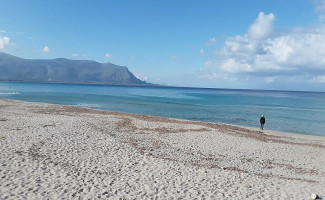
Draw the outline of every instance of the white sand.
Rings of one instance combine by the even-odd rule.
[[[269,131],[264,132],[233,126],[145,116],[102,111],[40,103],[31,103],[0,99],[0,199],[80,199],[156,199],[309,199],[312,192],[325,196],[325,137],[296,135]]]

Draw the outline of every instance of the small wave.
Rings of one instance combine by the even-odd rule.
[[[17,92],[9,92],[7,93],[0,93],[0,95],[18,95],[22,93]]]
[[[102,107],[98,104],[90,104],[84,103],[80,103],[75,106],[90,108],[97,108]]]

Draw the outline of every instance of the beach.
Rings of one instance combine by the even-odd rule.
[[[230,125],[183,120],[89,109],[72,106],[55,105],[44,103],[32,103],[14,100],[0,99],[0,199],[197,199],[310,199],[310,195],[315,193],[325,197],[325,137],[319,136],[282,133],[269,130],[260,131],[256,128],[248,128]]]

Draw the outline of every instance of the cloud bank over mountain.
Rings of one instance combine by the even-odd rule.
[[[0,51],[4,49],[5,47],[6,46],[10,44],[10,38],[8,37],[2,36],[1,33],[6,31],[0,31]]]

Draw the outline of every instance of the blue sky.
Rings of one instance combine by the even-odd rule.
[[[1,2],[0,11],[0,50],[24,58],[34,58],[46,59],[62,57],[72,59],[87,59],[99,62],[110,62],[118,65],[127,66],[131,72],[141,79],[154,83],[178,86],[221,88],[300,90],[325,91],[325,0],[249,0],[245,1],[233,0],[176,0],[146,1],[142,0],[88,1],[83,0],[75,1],[70,0],[62,1],[55,0],[41,1],[37,0],[25,1],[10,0]]]

